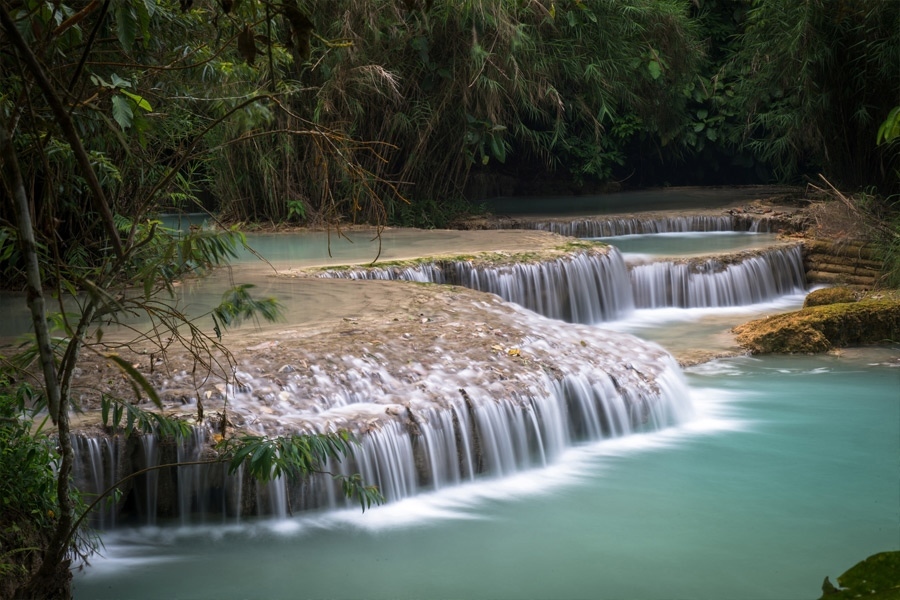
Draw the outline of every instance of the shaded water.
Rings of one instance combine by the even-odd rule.
[[[876,365],[897,356],[897,349],[815,357],[738,358],[708,363],[687,371],[698,418],[683,427],[573,448],[554,466],[501,480],[481,482],[375,509],[363,515],[353,511],[231,526],[120,530],[106,536],[106,555],[75,580],[76,598],[225,598],[414,598],[437,597],[494,598],[816,598],[824,575],[834,577],[869,553],[898,548],[898,470],[900,466],[900,369]]]

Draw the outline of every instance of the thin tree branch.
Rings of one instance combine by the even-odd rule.
[[[6,34],[18,51],[19,56],[33,76],[38,86],[42,91],[64,136],[68,142],[82,171],[84,177],[91,191],[95,209],[99,213],[117,257],[124,256],[124,250],[116,228],[111,209],[85,149],[70,117],[36,57],[20,34],[5,6],[0,3],[0,22],[6,30]]]
[[[105,0],[93,29],[90,34],[83,53],[75,70],[69,84],[69,92],[73,90],[84,68],[87,59],[92,48],[97,34],[106,16],[110,4],[110,0]],[[93,0],[91,4],[75,16],[84,16],[96,7],[97,1]],[[58,34],[63,27],[76,17],[72,17],[62,24],[54,33]]]

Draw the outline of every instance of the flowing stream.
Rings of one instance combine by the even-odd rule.
[[[825,575],[835,576],[868,554],[900,548],[900,371],[896,346],[811,357],[727,358],[702,362],[674,376],[663,366],[654,375],[668,390],[641,410],[653,425],[634,427],[634,391],[584,391],[578,374],[550,385],[545,394],[562,396],[573,415],[554,412],[539,393],[518,409],[453,406],[426,419],[422,437],[431,472],[426,486],[416,474],[385,473],[386,467],[402,472],[404,461],[358,458],[356,467],[378,482],[393,501],[364,513],[335,503],[281,518],[239,518],[226,511],[199,521],[145,519],[141,526],[125,527],[103,521],[105,550],[75,580],[76,598],[463,598],[815,598]],[[800,307],[805,292],[796,249],[785,247],[750,253],[740,261],[721,264],[708,258],[694,260],[690,246],[712,242],[718,251],[743,251],[772,239],[718,233],[703,237],[623,239],[622,248],[599,260],[586,255],[558,266],[553,276],[524,267],[478,273],[442,264],[419,268],[416,277],[402,269],[356,270],[357,278],[405,278],[456,283],[493,292],[550,317],[592,325],[566,324],[534,316],[535,352],[546,343],[590,330],[632,333],[680,355],[699,349],[712,354],[729,349],[728,327],[755,317]],[[559,303],[539,304],[551,290],[593,277],[619,268],[612,280],[594,279],[591,286],[618,288],[594,309],[579,304],[573,287]],[[467,447],[496,442],[496,451],[479,450],[489,464],[477,478]],[[284,495],[270,490],[256,500],[269,506],[261,513],[285,515]],[[370,443],[390,446],[364,456],[403,454],[387,427]],[[184,490],[199,490],[205,483],[183,469],[177,485]],[[465,440],[466,418],[477,419],[478,440]],[[457,386],[450,371],[435,378],[435,385]],[[629,363],[611,379],[617,390],[631,368]],[[584,394],[596,394],[589,407],[573,408]],[[631,353],[654,353],[636,340]],[[658,270],[644,281],[641,265]],[[158,452],[151,442],[144,442],[145,456]],[[147,514],[156,498],[145,493]],[[309,286],[342,283],[310,280]]]

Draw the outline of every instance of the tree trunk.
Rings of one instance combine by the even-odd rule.
[[[45,389],[50,415],[55,424],[58,420],[60,411],[60,395],[46,315],[38,257],[27,197],[16,154],[4,123],[0,123],[0,159],[3,165],[4,179],[11,193],[17,221],[17,233],[25,261],[27,284],[27,302],[31,312],[43,375],[45,382]]]
[[[4,123],[0,123],[0,159],[3,165],[3,177],[11,194],[17,221],[17,232],[25,261],[27,284],[27,302],[31,311],[40,361],[44,377],[46,397],[51,418],[58,425],[60,450],[62,458],[57,478],[57,487],[59,510],[57,525],[38,571],[20,595],[27,598],[71,598],[71,575],[66,557],[68,549],[68,533],[72,524],[72,510],[69,493],[69,483],[72,467],[73,457],[69,432],[67,407],[63,403],[56,371],[45,312],[42,284],[36,245],[27,198],[15,150]]]

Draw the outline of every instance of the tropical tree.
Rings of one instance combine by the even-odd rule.
[[[233,359],[221,340],[224,329],[250,316],[277,317],[277,301],[252,299],[248,286],[236,286],[211,313],[216,328],[207,332],[189,320],[170,301],[175,280],[203,275],[231,259],[244,240],[238,231],[168,230],[153,215],[167,207],[198,203],[208,153],[217,150],[209,141],[210,132],[258,112],[289,113],[290,85],[281,90],[271,69],[264,89],[257,78],[219,79],[218,95],[230,94],[228,104],[213,112],[188,91],[209,85],[197,78],[215,57],[230,55],[243,63],[253,53],[247,48],[261,42],[271,57],[296,53],[311,42],[296,2],[206,3],[92,0],[72,3],[26,1],[0,4],[0,77],[5,83],[0,95],[0,160],[3,170],[0,212],[0,256],[7,286],[19,281],[25,287],[34,329],[33,342],[26,351],[3,363],[7,388],[19,388],[32,376],[37,395],[14,415],[4,408],[3,419],[23,419],[43,405],[56,430],[55,493],[42,494],[57,504],[52,513],[41,512],[41,540],[39,564],[17,596],[54,597],[68,594],[69,568],[85,513],[76,514],[76,495],[70,488],[73,460],[69,412],[74,406],[70,387],[82,352],[102,352],[132,380],[137,400],[162,407],[153,387],[127,361],[108,351],[103,331],[136,313],[144,313],[152,328],[118,345],[157,344],[162,350],[179,343],[194,359],[198,370],[233,378]],[[318,469],[326,458],[338,458],[350,450],[347,434],[280,438],[229,436],[222,418],[223,443],[219,459],[235,465],[250,458],[257,478],[275,477],[288,471],[302,476]],[[166,435],[182,434],[185,427],[118,398],[128,415],[127,428],[137,421],[144,430]],[[290,133],[321,138],[326,151],[341,153],[353,141],[304,120],[310,127],[293,129]],[[278,24],[280,36],[259,40],[234,23],[255,18]],[[380,497],[356,478],[344,478],[344,490],[361,498],[364,507]],[[350,178],[361,176],[351,152],[340,156]],[[19,426],[6,439],[19,439],[26,430]],[[58,308],[51,321],[48,298]],[[41,375],[34,375],[30,365],[36,361]]]

